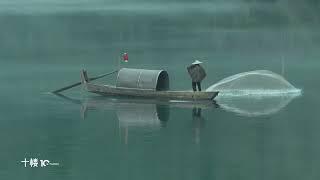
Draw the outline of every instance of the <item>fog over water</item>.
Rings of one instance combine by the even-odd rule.
[[[196,1],[122,0],[68,0],[0,0],[0,79],[2,83],[0,90],[0,160],[0,179],[60,180],[81,179],[182,179],[203,179],[232,180],[265,179],[282,180],[319,179],[320,173],[316,170],[320,165],[319,146],[320,130],[319,112],[320,70],[320,2],[316,0],[233,0]],[[120,62],[121,67],[167,70],[170,77],[170,88],[174,90],[191,90],[191,81],[185,68],[196,59],[203,61],[207,76],[202,83],[203,90],[224,79],[240,73],[265,70],[249,81],[243,80],[225,84],[247,90],[249,86],[256,89],[268,87],[276,91],[281,87],[285,89],[301,90],[302,94],[297,95],[259,97],[241,96],[218,96],[216,103],[205,103],[157,102],[153,100],[105,98],[84,92],[80,86],[63,92],[65,96],[52,96],[49,92],[78,81],[81,68],[87,69],[89,77],[115,70],[118,66],[119,56],[126,51],[129,56],[129,63]],[[47,159],[61,164],[40,169],[24,167],[23,158]],[[105,84],[115,84],[116,74],[96,81]]]

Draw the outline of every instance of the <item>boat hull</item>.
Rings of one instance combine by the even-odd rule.
[[[135,97],[154,98],[159,99],[190,100],[213,100],[218,94],[218,92],[205,92],[173,91],[157,91],[141,89],[123,88],[119,88],[114,86],[104,85],[90,84],[86,84],[85,86],[86,90],[90,92],[108,96],[112,95],[119,96],[130,96]]]

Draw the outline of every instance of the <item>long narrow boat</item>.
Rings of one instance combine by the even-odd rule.
[[[89,81],[86,70],[81,70],[81,82],[86,90],[90,92],[102,95],[110,96],[123,96],[149,98],[158,99],[177,100],[194,101],[209,100],[213,100],[218,94],[218,92],[208,92],[178,91],[173,91],[169,90],[169,80],[167,72],[162,70],[153,70],[135,69],[123,68],[119,70],[117,78],[116,86],[95,84]]]

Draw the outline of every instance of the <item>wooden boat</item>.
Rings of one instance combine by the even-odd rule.
[[[121,68],[118,73],[116,86],[108,85],[102,85],[89,82],[89,79],[85,70],[81,70],[81,82],[86,90],[90,92],[102,95],[110,96],[124,96],[146,98],[158,99],[177,100],[190,101],[213,100],[218,94],[218,92],[208,92],[178,91],[173,91],[169,90],[169,81],[167,72],[162,70],[153,70],[135,69]]]

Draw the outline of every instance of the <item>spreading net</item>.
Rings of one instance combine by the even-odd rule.
[[[270,71],[264,70],[257,70],[253,71],[241,73],[225,78],[213,85],[209,87],[206,91],[220,91],[220,95],[230,95],[234,96],[251,95],[273,95],[293,93],[300,93],[300,90],[296,88],[281,76],[277,74]]]

